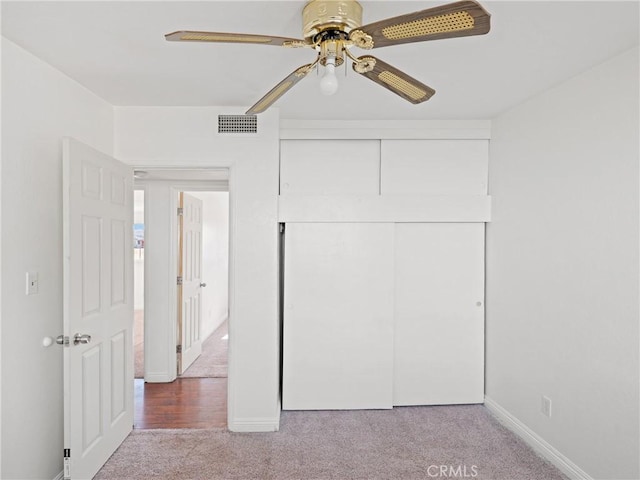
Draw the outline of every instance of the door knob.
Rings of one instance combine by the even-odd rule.
[[[86,344],[90,343],[91,339],[91,335],[85,334],[80,334],[78,333],[74,335],[74,345],[82,344]]]
[[[200,283],[200,287],[206,287],[207,284],[205,283]]]

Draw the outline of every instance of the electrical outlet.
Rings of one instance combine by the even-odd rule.
[[[543,395],[541,398],[541,411],[545,416],[550,417],[551,417],[552,413],[552,403],[551,399]]]

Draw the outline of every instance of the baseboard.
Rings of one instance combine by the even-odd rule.
[[[576,465],[556,449],[496,402],[489,397],[485,395],[485,405],[490,412],[507,428],[517,435],[538,453],[559,469],[563,473],[573,480],[592,480],[594,479]]]
[[[172,376],[166,373],[153,373],[149,374],[145,374],[144,380],[148,383],[168,383],[172,382],[176,379],[176,375]]]
[[[233,432],[275,432],[279,430],[279,418],[275,417],[270,418],[244,418],[229,420],[228,425],[228,429]]]
[[[63,480],[64,476],[64,471],[61,471],[57,476],[52,479],[54,480]]]
[[[228,321],[228,315],[225,315],[222,321],[210,332],[207,335],[202,338],[202,343],[203,343],[210,338],[215,331],[220,328],[221,325]]]

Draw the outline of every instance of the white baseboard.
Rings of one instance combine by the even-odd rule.
[[[279,430],[279,418],[251,418],[229,419],[228,424],[228,429],[233,432],[275,432]]]
[[[573,480],[592,480],[594,479],[585,472],[556,449],[510,413],[500,405],[489,397],[485,395],[485,405],[490,412],[507,428],[517,435],[538,453],[559,469],[563,473]]]
[[[202,337],[202,343],[204,343],[221,325],[227,321],[228,321],[228,314],[223,317],[222,321],[215,326],[209,333]]]
[[[150,374],[145,374],[144,378],[145,382],[150,383],[170,383],[177,379],[175,375],[171,376],[170,374],[164,373],[152,373]]]
[[[62,471],[52,480],[63,480],[64,476],[64,471]]]

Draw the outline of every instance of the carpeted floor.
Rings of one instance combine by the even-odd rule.
[[[212,430],[136,430],[130,435],[96,476],[96,480],[134,480],[150,478],[172,480],[257,479],[261,480],[298,479],[367,479],[420,480],[432,478],[465,478],[505,480],[557,480],[566,479],[557,469],[538,456],[516,436],[500,425],[482,404],[468,406],[406,407],[383,411],[330,411],[282,412],[280,432],[243,434]]]
[[[226,337],[228,336],[228,323],[226,320],[202,343],[202,353],[186,371],[180,376],[183,378],[227,378],[227,347],[228,341]]]

